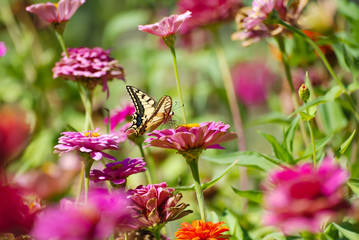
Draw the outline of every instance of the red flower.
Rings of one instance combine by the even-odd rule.
[[[210,222],[204,222],[201,220],[194,220],[191,226],[191,224],[185,222],[181,224],[181,228],[175,233],[177,240],[181,239],[188,240],[224,240],[229,239],[230,235],[222,235],[222,233],[227,231],[230,229],[227,227],[221,227],[221,225],[225,223],[223,222],[214,223]]]

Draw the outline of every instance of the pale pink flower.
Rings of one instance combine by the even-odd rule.
[[[264,219],[266,224],[280,227],[284,233],[291,234],[303,231],[308,231],[314,233],[321,232],[321,227],[323,222],[336,220],[346,215],[351,207],[345,197],[344,185],[349,176],[347,172],[334,163],[331,158],[326,157],[318,168],[313,167],[313,165],[308,163],[290,168],[286,168],[273,172],[268,179],[267,191],[263,201],[267,210]]]
[[[93,131],[88,131],[84,133],[78,132],[63,132],[61,137],[59,139],[59,144],[55,146],[55,153],[60,153],[60,155],[70,152],[77,152],[86,154],[86,153],[90,154],[91,158],[95,160],[100,160],[105,157],[111,160],[116,160],[116,158],[102,151],[107,150],[119,150],[118,143],[119,145],[119,138],[112,134],[102,134],[98,133],[99,128],[97,128]]]
[[[74,14],[81,5],[85,3],[86,0],[61,0],[56,4],[50,2],[35,4],[26,7],[26,11],[30,12],[37,15],[41,18],[50,23],[60,23],[68,21]]]
[[[164,17],[163,19],[158,22],[154,24],[144,25],[139,25],[138,28],[141,32],[142,31],[161,37],[168,37],[169,35],[173,35],[177,33],[177,32],[185,21],[192,16],[190,11],[186,11],[185,13],[178,15],[172,15],[168,17]]]
[[[155,130],[147,135],[151,137],[145,140],[145,142],[148,142],[148,146],[167,148],[178,150],[180,152],[184,152],[189,150],[198,149],[225,149],[218,144],[226,142],[233,140],[237,138],[237,134],[232,132],[228,132],[229,126],[221,122],[204,122],[199,125],[195,124],[180,125],[177,129],[171,129]]]
[[[6,46],[4,42],[0,41],[0,57],[2,57],[6,54],[7,50]]]

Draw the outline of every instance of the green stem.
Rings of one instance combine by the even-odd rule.
[[[65,51],[66,56],[69,57],[69,56],[65,43],[63,36],[63,34],[59,33],[61,32],[55,31],[55,33],[60,44],[63,51],[64,53]]]
[[[84,124],[85,131],[92,130],[94,129],[94,126],[92,118],[92,91],[90,90],[88,90],[79,83],[78,82],[78,86],[81,98],[85,108],[85,126]]]
[[[85,161],[84,165],[85,163],[85,202],[87,202],[88,197],[89,185],[90,171],[94,160],[89,156],[83,160]]]
[[[311,46],[316,52],[322,60],[327,69],[333,78],[336,82],[342,89],[344,93],[344,96],[351,106],[352,110],[357,121],[359,122],[359,114],[356,107],[354,102],[344,85],[339,79],[332,68],[321,49],[317,46],[315,42],[302,32],[302,31],[279,19],[278,22],[281,25],[285,27],[294,33],[295,33],[304,38]]]
[[[233,120],[234,125],[238,136],[238,148],[241,152],[246,150],[246,144],[244,132],[242,122],[240,111],[234,90],[234,87],[232,78],[223,47],[220,40],[217,28],[212,28],[212,32],[214,39],[215,49],[219,66],[221,71],[222,77],[227,95],[228,100]]]
[[[157,228],[157,229],[152,231],[152,232],[154,235],[156,239],[157,240],[161,240],[161,229],[163,228]]]
[[[313,159],[313,164],[315,168],[316,165],[316,151],[315,147],[314,136],[312,128],[310,123],[310,119],[308,122],[308,125],[310,133],[312,143]]]
[[[201,218],[201,220],[205,222],[206,220],[205,205],[203,193],[201,186],[199,174],[198,163],[198,156],[197,159],[195,159],[187,160],[187,164],[189,165],[194,181],[195,188],[197,199],[199,206]]]
[[[282,54],[282,62],[284,66],[286,78],[288,83],[290,87],[292,97],[295,109],[299,107],[298,101],[296,95],[296,91],[294,88],[294,86],[290,69],[289,59],[287,54],[286,52],[284,40],[281,36],[279,36],[274,39],[277,41],[280,50]],[[299,124],[299,125],[305,146],[309,146],[309,140],[305,128],[304,124],[301,120]]]
[[[184,124],[186,124],[187,123],[186,118],[184,107],[184,104],[182,96],[181,88],[179,78],[178,69],[177,65],[176,54],[174,46],[170,46],[172,47],[169,47],[171,51],[173,59],[173,63],[176,79],[177,88],[179,97],[180,98],[182,111]]]
[[[146,176],[148,184],[152,184],[155,182],[157,182],[156,172],[155,169],[156,169],[155,164],[152,158],[146,158],[144,152],[142,144],[142,142],[137,144],[139,148],[144,161],[146,162],[147,171],[145,171]]]
[[[81,194],[83,187],[84,177],[85,169],[85,165],[83,161],[81,161],[81,169],[79,183],[79,187],[76,198],[76,205],[79,202]]]

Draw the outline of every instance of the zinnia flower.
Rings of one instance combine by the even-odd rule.
[[[55,153],[65,154],[65,153],[74,151],[84,153],[89,153],[92,159],[99,160],[105,157],[111,160],[116,160],[116,158],[102,151],[108,149],[115,150],[119,150],[118,144],[119,142],[119,138],[112,134],[102,134],[98,133],[99,128],[96,128],[93,132],[89,131],[84,133],[76,132],[63,132],[61,137],[59,139],[59,144],[55,146]]]
[[[14,235],[25,234],[29,233],[33,224],[34,219],[35,215],[35,212],[32,212],[30,208],[25,204],[25,200],[22,198],[20,190],[7,186],[3,186],[0,181],[0,233],[13,233]]]
[[[297,25],[296,22],[299,16],[307,2],[307,0],[299,0],[299,3],[295,2],[291,2],[287,9],[287,1],[283,0],[254,0],[252,3],[252,8],[245,7],[240,9],[236,17],[237,27],[237,32],[232,35],[232,40],[241,40],[243,46],[247,46],[262,39],[263,38],[272,36],[277,35],[283,32],[283,27],[278,24],[276,19],[277,15],[281,19],[293,25]],[[274,10],[278,14],[276,15],[274,14]]]
[[[68,79],[81,82],[86,87],[90,90],[92,90],[98,85],[103,85],[103,91],[106,91],[109,95],[109,90],[107,85],[107,81],[114,79],[119,79],[124,80],[124,71],[122,67],[118,64],[117,60],[115,60],[109,56],[110,52],[109,50],[104,50],[98,47],[92,49],[83,47],[84,48],[69,48],[68,51],[69,57],[67,57],[65,53],[62,53],[62,57],[59,62],[58,61],[53,69],[52,68],[54,78],[60,77],[66,79]]]
[[[126,209],[128,202],[125,195],[120,192],[116,192],[109,194],[107,190],[101,189],[89,193],[88,201],[86,203],[76,204],[67,200],[61,202],[61,206],[47,208],[37,217],[31,236],[38,240],[59,239],[87,240],[92,239],[105,239],[114,233],[114,232],[119,221],[120,223],[124,218],[128,218],[131,213]]]
[[[175,234],[177,238],[177,240],[183,239],[184,240],[224,240],[229,239],[230,235],[222,235],[223,232],[229,231],[229,227],[223,227],[224,222],[213,223],[211,222],[204,222],[201,220],[194,220],[191,226],[191,224],[185,222],[181,223],[181,227]]]
[[[132,159],[128,158],[121,161],[108,163],[103,171],[97,170],[92,170],[90,174],[90,179],[94,181],[94,182],[98,182],[102,181],[109,180],[116,184],[123,184],[128,176],[132,175],[137,173],[146,171],[147,170],[143,167],[147,164],[140,158],[136,158]]]
[[[147,135],[152,137],[147,139],[144,142],[148,142],[148,146],[167,148],[178,150],[179,154],[186,154],[191,151],[196,153],[197,156],[202,150],[209,149],[225,149],[218,144],[226,142],[233,140],[237,138],[237,133],[228,132],[229,126],[221,122],[204,122],[199,125],[197,124],[193,124],[181,125],[175,129],[171,129],[155,130]]]
[[[189,205],[184,203],[178,204],[178,203],[183,196],[179,193],[175,195],[174,194],[175,189],[171,188],[167,188],[167,185],[164,181],[163,183],[144,186],[140,185],[136,189],[127,191],[130,195],[127,197],[132,200],[133,204],[130,208],[134,210],[137,213],[133,216],[145,227],[149,229],[154,228],[162,228],[167,222],[176,220],[185,216],[193,211],[190,210],[183,211]]]
[[[185,13],[178,15],[172,15],[168,17],[164,17],[163,19],[158,22],[154,24],[144,25],[139,25],[138,28],[141,32],[142,31],[161,37],[168,37],[169,35],[173,35],[177,33],[177,32],[185,21],[192,16],[190,11],[186,11]]]
[[[130,119],[132,115],[135,111],[135,107],[132,105],[134,104],[128,104],[118,110],[114,110],[111,114],[110,119],[110,130],[113,131],[116,127],[118,124],[123,123],[126,119],[130,117]],[[105,124],[108,124],[108,118],[105,118]]]
[[[265,103],[268,97],[269,93],[269,88],[275,81],[277,75],[273,74],[263,62],[245,62],[247,63],[242,63],[235,66],[232,72],[235,89],[237,96],[242,103],[247,106],[260,104]]]
[[[30,12],[37,15],[41,18],[50,23],[60,23],[68,21],[70,19],[80,6],[86,2],[86,0],[60,0],[57,4],[49,2],[45,3],[34,4],[27,7],[26,6],[26,11]]]
[[[4,56],[6,54],[7,50],[6,46],[4,42],[0,41],[0,57]]]
[[[225,22],[233,20],[238,9],[241,4],[239,0],[209,0],[205,1],[199,0],[180,0],[177,4],[177,12],[182,13],[188,11],[192,12],[192,18],[183,25],[183,32],[185,33],[192,30],[196,28],[202,27],[221,22]]]
[[[291,234],[303,231],[308,231],[314,233],[320,232],[322,223],[339,219],[347,213],[350,207],[344,196],[344,185],[348,177],[348,173],[333,163],[332,158],[326,157],[317,169],[308,163],[290,168],[281,169],[270,174],[268,181],[270,183],[268,191],[265,195],[264,202],[268,211],[264,218],[266,224],[280,227],[284,233]]]

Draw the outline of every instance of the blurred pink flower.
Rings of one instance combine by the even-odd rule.
[[[128,104],[121,108],[122,109],[112,111],[112,112],[110,116],[110,128],[111,132],[115,129],[118,124],[123,123],[126,119],[127,118],[131,118],[132,115],[135,111],[135,107],[132,105],[134,104]],[[104,122],[106,123],[104,124],[108,124],[108,118],[105,118]]]
[[[191,210],[183,211],[189,205],[184,203],[178,204],[178,203],[183,196],[179,193],[174,195],[175,188],[167,188],[167,185],[164,181],[163,183],[144,186],[140,185],[136,189],[128,191],[129,195],[128,198],[132,200],[133,203],[130,208],[135,210],[136,214],[134,216],[144,227],[149,228],[163,227],[166,222],[173,221],[177,219],[181,218],[191,213]]]
[[[89,131],[84,133],[76,132],[63,132],[61,137],[59,139],[59,144],[54,147],[55,149],[54,153],[58,153],[62,154],[75,151],[76,152],[89,153],[92,159],[96,160],[100,160],[105,157],[111,160],[116,160],[116,158],[106,153],[101,151],[109,149],[114,150],[119,150],[118,144],[119,142],[119,138],[112,134],[102,134],[98,133],[99,128],[96,128],[93,132]]]
[[[110,57],[110,51],[97,47],[92,49],[83,47],[81,48],[69,48],[68,51],[69,57],[67,57],[65,53],[62,53],[62,58],[58,61],[52,70],[54,79],[60,77],[65,79],[69,79],[73,81],[78,81],[82,83],[86,87],[90,90],[92,90],[98,85],[103,85],[103,91],[106,91],[109,95],[109,90],[107,85],[107,81],[114,79],[119,79],[124,80],[124,72],[123,67],[119,65],[117,61]]]
[[[274,84],[277,76],[271,72],[269,68],[262,62],[247,62],[236,65],[233,70],[232,73],[235,89],[237,96],[242,103],[247,106],[259,104],[266,102],[268,95],[270,86]]]
[[[29,137],[30,131],[30,127],[26,120],[25,112],[17,107],[9,106],[4,106],[0,108],[0,154],[1,158],[0,163],[0,171],[12,160],[16,159],[16,158],[25,147]]]
[[[242,45],[247,46],[264,38],[272,36],[277,35],[283,32],[283,27],[279,25],[274,17],[275,16],[274,11],[277,13],[279,18],[293,25],[297,24],[296,22],[299,16],[306,4],[308,0],[301,0],[293,2],[287,7],[287,1],[281,0],[253,0],[252,4],[252,8],[245,7],[240,9],[236,17],[237,27],[237,31],[232,36],[232,40],[239,40],[243,41]]]
[[[129,217],[130,213],[127,209],[128,201],[125,194],[121,192],[116,192],[109,194],[107,190],[103,189],[102,189],[89,192],[88,200],[86,203],[76,204],[67,200],[62,200],[61,206],[47,208],[37,217],[31,235],[37,240],[60,239],[84,240],[99,239],[104,239],[113,234],[118,223]]]
[[[127,158],[122,161],[107,163],[105,168],[102,171],[98,170],[91,170],[90,177],[91,181],[98,182],[107,180],[111,181],[116,184],[121,184],[125,183],[127,177],[129,176],[137,173],[146,171],[146,168],[144,166],[147,164],[141,159],[143,158],[137,158],[131,159],[132,158]]]
[[[141,32],[142,31],[161,37],[168,37],[169,35],[173,35],[177,33],[177,32],[181,27],[184,22],[191,17],[191,11],[187,11],[182,14],[178,15],[172,15],[168,17],[164,17],[163,19],[158,22],[154,24],[144,25],[139,25],[138,28]]]
[[[36,212],[31,211],[31,210],[25,203],[25,201],[21,195],[21,190],[7,186],[1,184],[4,184],[0,182],[0,233],[13,233],[15,236],[21,234],[27,234],[31,230]]]
[[[226,142],[233,140],[237,138],[237,133],[228,132],[229,126],[221,122],[204,122],[199,125],[197,124],[191,124],[181,125],[175,129],[171,129],[155,130],[147,135],[152,137],[147,139],[144,142],[148,142],[148,146],[167,148],[178,150],[179,153],[185,152],[191,150],[202,150],[210,148],[215,149],[225,149],[218,144]]]
[[[334,163],[331,158],[326,157],[317,169],[308,163],[291,168],[287,168],[275,171],[268,178],[268,191],[265,195],[264,200],[267,210],[264,220],[266,224],[280,227],[285,234],[291,234],[303,231],[307,231],[316,233],[321,231],[321,224],[325,221],[332,221],[346,215],[350,207],[344,196],[344,185],[349,176],[347,172]]]
[[[66,193],[72,185],[74,179],[78,174],[81,168],[80,159],[78,156],[73,153],[64,154],[59,160],[58,164],[52,163],[47,163],[40,169],[33,170],[20,175],[17,177],[15,179],[16,184],[20,186],[25,190],[30,193],[34,194],[44,200],[53,200]]]
[[[184,23],[182,31],[186,33],[196,28],[202,27],[217,23],[230,21],[234,19],[236,13],[241,4],[240,0],[209,0],[205,1],[199,0],[180,0],[177,4],[177,12],[182,13],[188,11],[192,11],[192,18],[185,23]]]
[[[7,50],[6,46],[4,42],[0,41],[0,57],[2,57],[6,54]]]
[[[84,4],[86,0],[60,0],[57,4],[55,3],[47,2],[49,3],[44,3],[34,4],[27,7],[26,6],[26,11],[30,12],[37,15],[41,18],[50,23],[60,23],[68,21],[82,4]]]

